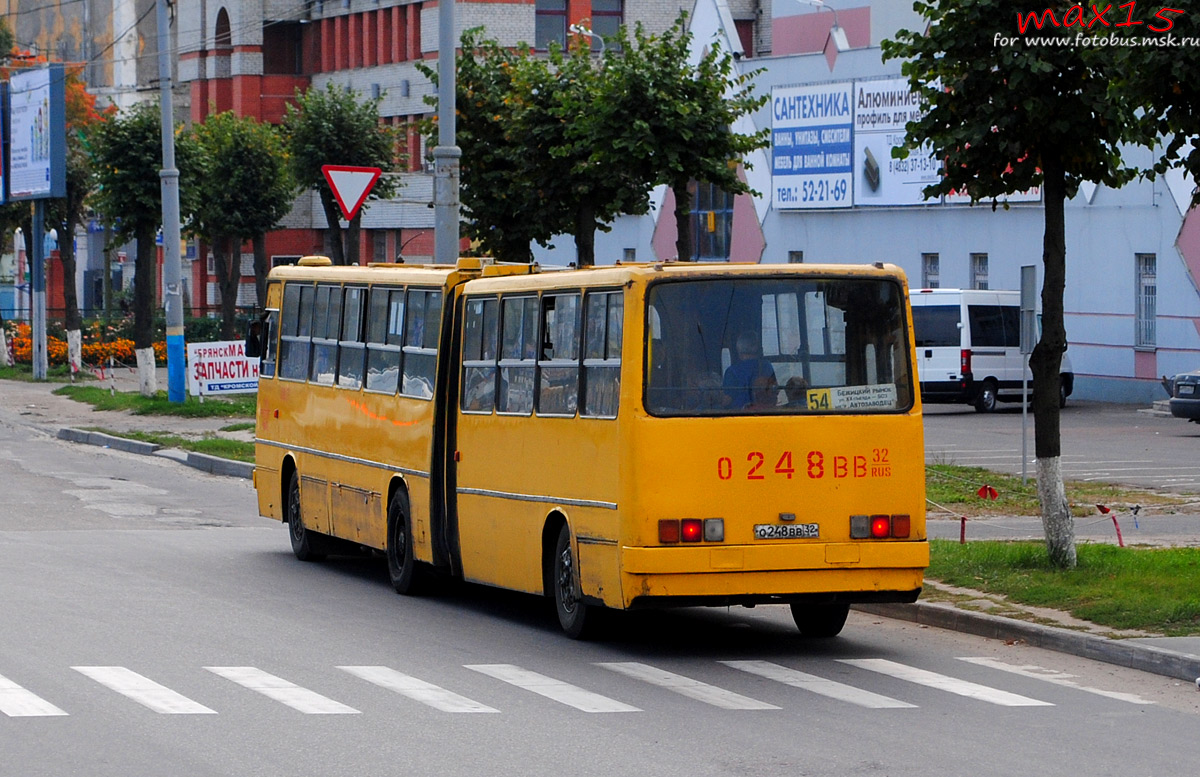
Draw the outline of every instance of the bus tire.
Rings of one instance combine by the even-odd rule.
[[[390,579],[393,587],[398,594],[411,595],[419,593],[423,582],[423,571],[414,556],[412,541],[411,518],[408,499],[403,491],[397,490],[390,500],[388,510],[388,529],[386,553]]]
[[[300,480],[298,471],[293,471],[289,483],[286,510],[290,541],[294,555],[301,561],[319,561],[325,558],[327,550],[324,543],[324,536],[307,529],[304,525],[302,515],[300,493]]]
[[[843,628],[848,616],[849,603],[819,604],[806,604],[793,602],[790,606],[793,618],[802,636],[810,638],[831,638],[837,636]]]
[[[984,381],[976,397],[974,406],[977,412],[984,413],[989,413],[995,410],[997,402],[997,386],[995,382],[989,379]]]
[[[597,615],[596,608],[581,601],[578,588],[578,577],[577,562],[573,554],[569,527],[564,523],[560,528],[554,552],[551,561],[550,578],[552,585],[551,593],[560,625],[567,636],[573,639],[587,639],[594,631]]]

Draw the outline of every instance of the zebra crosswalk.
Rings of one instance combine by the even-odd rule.
[[[806,695],[870,709],[913,709],[930,704],[927,692],[906,699],[895,689],[914,685],[981,703],[1009,707],[1052,707],[1055,703],[1028,693],[1036,680],[1058,688],[1055,693],[1085,692],[1123,703],[1146,705],[1154,703],[1134,694],[1087,686],[1071,675],[1051,669],[981,657],[961,657],[962,673],[946,674],[881,658],[836,659],[800,669],[762,660],[734,660],[690,663],[685,674],[642,662],[603,662],[577,667],[579,678],[562,679],[562,667],[549,674],[512,664],[470,664],[459,667],[484,678],[456,682],[472,685],[466,691],[484,702],[392,667],[375,665],[339,665],[335,669],[364,683],[362,687],[341,685],[340,700],[299,685],[296,677],[287,678],[254,666],[201,666],[213,676],[305,715],[359,715],[378,699],[367,699],[366,687],[381,688],[438,713],[499,713],[517,706],[514,698],[532,699],[527,694],[585,713],[640,713],[656,702],[655,692],[664,691],[694,702],[733,712],[757,711],[768,715],[806,706]],[[0,674],[0,713],[11,718],[54,718],[83,713],[52,697],[66,678],[81,675],[93,681],[89,689],[103,688],[162,715],[216,715],[231,691],[214,689],[202,699],[193,699],[136,670],[120,666],[71,666],[50,693],[32,689]],[[1010,676],[1021,678],[1022,694],[957,675],[981,673],[990,678]],[[869,688],[881,676],[888,679],[889,696]],[[205,685],[189,681],[192,694]]]

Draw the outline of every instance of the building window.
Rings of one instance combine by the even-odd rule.
[[[793,251],[788,251],[787,260],[789,264],[802,264],[804,261],[804,252],[801,250],[797,250]]]
[[[729,260],[734,197],[712,183],[693,183],[688,187],[694,192],[691,213],[691,223],[693,239],[693,260]]]
[[[372,230],[372,261],[377,262],[387,262],[390,260],[387,249],[387,230]]]
[[[628,263],[629,262],[636,262],[636,248],[624,248],[623,251],[623,261]]]
[[[567,21],[567,0],[535,0],[535,48],[539,50],[547,50],[553,42],[565,47],[566,43]]]
[[[1136,254],[1136,339],[1135,346],[1141,348],[1153,348],[1156,344],[1156,254]]]
[[[922,288],[940,288],[940,272],[939,267],[940,261],[939,254],[935,253],[922,253]],[[986,256],[985,258],[985,268],[986,266]]]
[[[623,22],[623,12],[624,0],[592,0],[591,8],[592,16],[591,20],[592,30],[595,34],[604,38],[614,38],[618,33]],[[592,48],[595,52],[600,49],[600,41],[592,38]],[[617,49],[616,44],[609,44],[610,48]]]
[[[973,253],[970,255],[971,289],[987,290],[989,288],[988,281],[988,255],[985,253]]]

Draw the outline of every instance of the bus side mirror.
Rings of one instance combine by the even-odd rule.
[[[263,322],[260,320],[253,320],[247,324],[245,343],[245,354],[247,358],[260,358],[262,354],[262,344]]]

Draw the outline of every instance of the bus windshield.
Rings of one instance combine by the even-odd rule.
[[[658,282],[648,291],[645,407],[651,415],[670,416],[902,412],[912,407],[913,397],[903,289],[895,280],[863,278],[742,278],[727,280],[687,280]]]

